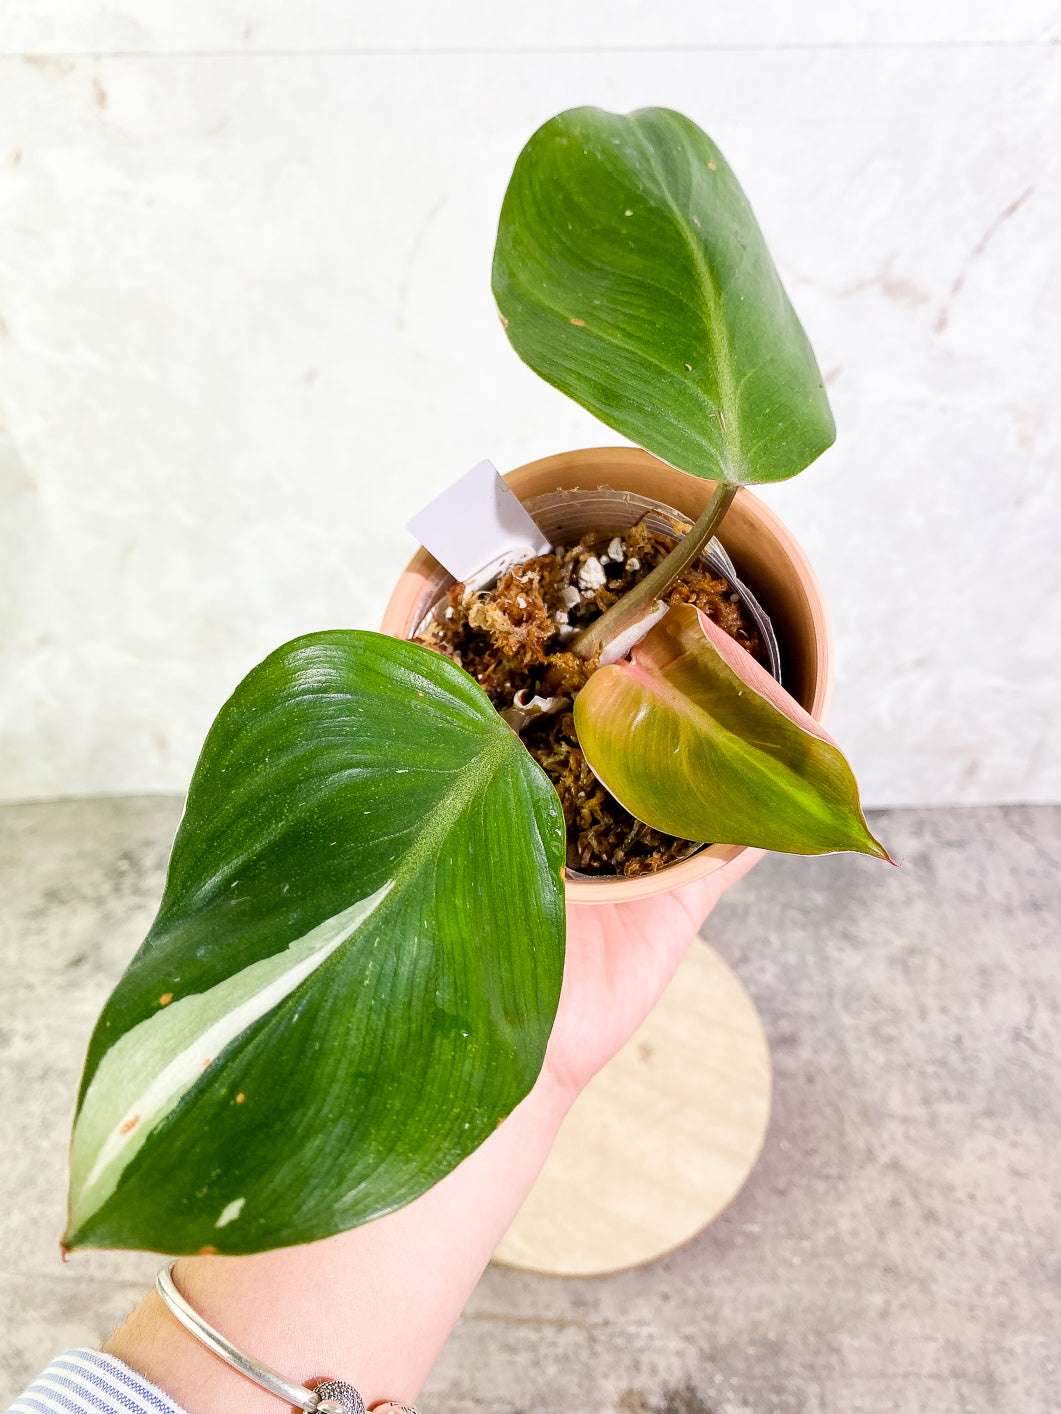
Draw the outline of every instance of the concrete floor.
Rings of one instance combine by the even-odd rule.
[[[817,860],[772,857],[716,910],[705,931],[757,1000],[771,1042],[775,1067],[775,1115],[762,1159],[739,1199],[711,1229],[669,1259],[607,1280],[554,1280],[489,1269],[421,1400],[434,1414],[559,1414],[572,1408],[598,1414],[1045,1414],[1061,1410],[1061,1103],[1056,1062],[1061,1038],[1061,806],[877,811],[873,827],[904,864],[900,871],[846,855]],[[158,1259],[136,1254],[85,1254],[59,1264],[67,1132],[82,1054],[94,1016],[152,917],[180,804],[173,798],[127,798],[0,806],[0,1252],[0,1407],[63,1345],[99,1342],[153,1278]]]

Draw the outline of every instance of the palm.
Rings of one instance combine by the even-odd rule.
[[[709,912],[722,894],[753,867],[763,852],[747,849],[729,864],[694,884],[643,900],[615,905],[569,905],[568,910],[567,952],[562,994],[546,1057],[546,1068],[563,1084],[580,1090],[631,1036],[659,998]]]

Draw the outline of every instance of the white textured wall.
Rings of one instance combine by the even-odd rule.
[[[837,627],[839,674],[833,725],[873,804],[1057,798],[1061,400],[1061,17],[1053,0],[760,3],[393,3],[377,6],[230,0],[139,4],[90,0],[5,0],[0,26],[0,797],[183,789],[211,717],[240,675],[277,643],[312,628],[377,624],[391,582],[413,548],[402,524],[442,484],[485,455],[504,468],[562,448],[617,440],[521,366],[497,326],[488,285],[493,228],[509,168],[532,128],[562,107],[591,102],[619,110],[660,102],[685,110],[717,139],[745,185],[826,372],[840,431],[838,445],[797,481],[763,492],[802,538],[826,585]]]

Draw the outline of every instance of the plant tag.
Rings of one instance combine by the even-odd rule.
[[[550,543],[489,460],[481,461],[406,523],[408,528],[455,579],[475,588],[489,583],[510,566],[531,556],[548,552]]]

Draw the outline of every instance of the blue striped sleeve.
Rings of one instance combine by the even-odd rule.
[[[159,1388],[135,1373],[123,1362],[112,1356],[89,1349],[71,1349],[61,1353],[11,1405],[6,1414],[186,1414],[183,1409]]]

